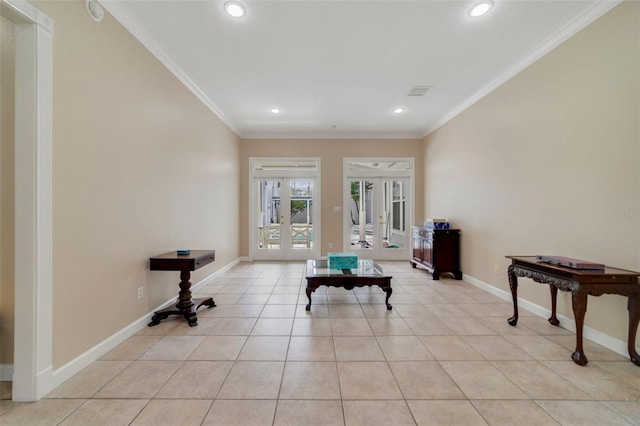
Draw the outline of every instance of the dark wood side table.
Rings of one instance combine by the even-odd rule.
[[[191,285],[190,281],[190,272],[198,269],[214,261],[215,259],[215,251],[199,250],[193,250],[187,255],[178,255],[176,251],[150,258],[150,270],[169,271],[180,271],[180,281],[179,285],[180,289],[176,305],[155,312],[148,326],[150,327],[158,324],[161,320],[165,319],[170,315],[182,315],[188,321],[189,327],[197,326],[197,317],[196,312],[199,307],[206,305],[210,308],[216,306],[212,298],[206,298],[192,299],[190,289]]]
[[[572,292],[572,306],[574,314],[576,327],[576,349],[572,356],[573,361],[577,364],[582,366],[587,364],[588,360],[583,350],[583,327],[588,295],[599,296],[603,294],[616,294],[628,297],[629,324],[628,329],[628,350],[631,362],[640,366],[640,355],[636,352],[635,345],[636,334],[640,318],[640,286],[638,282],[639,272],[624,270],[606,266],[604,270],[579,270],[537,261],[535,256],[505,256],[513,261],[508,268],[508,278],[513,300],[514,314],[507,322],[514,327],[518,320],[517,291],[518,284],[517,277],[525,277],[550,286],[552,311],[551,316],[548,320],[552,325],[558,325],[559,321],[556,317],[556,302],[558,289]]]

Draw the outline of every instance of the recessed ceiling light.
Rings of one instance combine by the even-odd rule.
[[[405,112],[405,108],[401,107],[397,107],[392,110],[393,112],[393,113],[397,114],[401,114],[401,113]]]
[[[473,17],[477,17],[481,16],[485,14],[492,8],[494,4],[492,0],[484,0],[474,5],[469,11],[469,15]]]
[[[229,1],[224,4],[224,9],[226,13],[233,17],[240,17],[244,16],[246,12],[245,8],[241,3],[234,1]]]
[[[85,0],[85,4],[86,8],[90,15],[96,22],[101,22],[104,17],[104,12],[100,4],[97,2],[93,0]]]
[[[274,114],[278,114],[282,111],[278,108],[272,108],[270,111]]]

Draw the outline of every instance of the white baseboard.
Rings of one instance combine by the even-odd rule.
[[[623,356],[628,357],[629,355],[627,347],[627,342],[613,337],[591,327],[583,326],[583,337],[591,341],[607,348]],[[512,302],[512,297],[511,293],[493,286],[463,273],[463,280],[502,299]],[[518,298],[518,309],[524,309],[547,320],[551,314],[551,310],[521,298]],[[574,318],[567,317],[556,313],[556,316],[560,321],[562,327],[575,333],[576,331]]]
[[[53,372],[53,385],[52,390],[110,351],[130,337],[134,335],[147,326],[150,320],[151,315],[156,311],[164,308],[175,302],[175,297],[174,297],[152,310],[124,328],[85,352]],[[229,270],[239,263],[241,259],[236,259],[203,279],[191,287],[191,291],[196,291],[209,283],[218,276]]]
[[[0,381],[12,381],[13,379],[13,364],[0,364]]]

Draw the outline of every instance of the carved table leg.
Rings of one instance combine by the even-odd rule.
[[[385,303],[388,311],[392,309],[392,307],[389,303],[389,299],[392,293],[392,289],[390,286],[382,289],[386,292],[386,296]]]
[[[166,314],[159,312],[157,312],[152,316],[151,321],[148,325],[148,327],[151,327],[156,325],[160,323],[160,322],[168,317],[168,314]]]
[[[178,301],[176,305],[177,308],[182,311],[186,311],[190,309],[194,302],[190,299],[192,294],[190,290],[191,285],[190,281],[190,271],[186,270],[187,271],[181,271],[180,276],[181,281],[179,284],[180,290],[178,296]]]
[[[549,284],[551,295],[551,301],[552,311],[551,316],[548,320],[551,325],[557,326],[559,325],[559,321],[556,316],[556,311],[557,297],[558,289],[556,286]]]
[[[311,307],[311,296],[312,290],[308,283],[306,290],[306,294],[309,302],[306,306],[306,311],[310,311]]]
[[[184,315],[185,320],[187,320],[189,326],[192,327],[197,326],[197,317],[196,313],[194,309],[192,309],[192,310],[188,312],[184,312],[183,317]]]
[[[514,268],[512,264],[508,268],[508,277],[509,285],[511,290],[514,310],[513,316],[508,319],[509,325],[514,326],[518,323],[518,313],[517,294],[517,290],[518,284],[517,277],[514,272]]]
[[[192,292],[190,291],[191,283],[189,282],[190,276],[190,271],[181,271],[180,277],[181,281],[179,285],[180,289],[177,302],[174,307],[172,306],[159,311],[156,311],[152,317],[151,322],[147,325],[150,327],[155,326],[170,315],[180,315],[184,317],[190,327],[197,326],[197,317],[196,310],[204,304],[209,308],[217,306],[211,297],[194,299],[191,298]]]
[[[583,329],[584,321],[587,305],[587,291],[582,289],[572,292],[572,303],[576,326],[576,349],[572,356],[573,361],[577,364],[583,366],[587,364],[588,360],[583,350]]]
[[[631,293],[628,297],[629,324],[628,328],[628,349],[631,362],[640,367],[640,355],[636,352],[635,345],[636,334],[640,320],[640,304],[639,300],[640,296],[638,293]]]

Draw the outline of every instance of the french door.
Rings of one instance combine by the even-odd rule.
[[[343,246],[346,251],[355,253],[361,258],[384,260],[404,260],[410,258],[411,217],[412,205],[411,176],[402,176],[403,172],[396,176],[368,176],[373,172],[365,171],[347,171],[344,184],[344,219]],[[371,162],[379,165],[381,162]]]
[[[290,176],[258,176],[254,175],[252,181],[252,231],[251,235],[252,257],[257,260],[299,260],[319,257],[320,252],[319,239],[319,196],[318,179],[314,176],[306,176],[295,169]],[[281,169],[279,174],[285,174]]]

